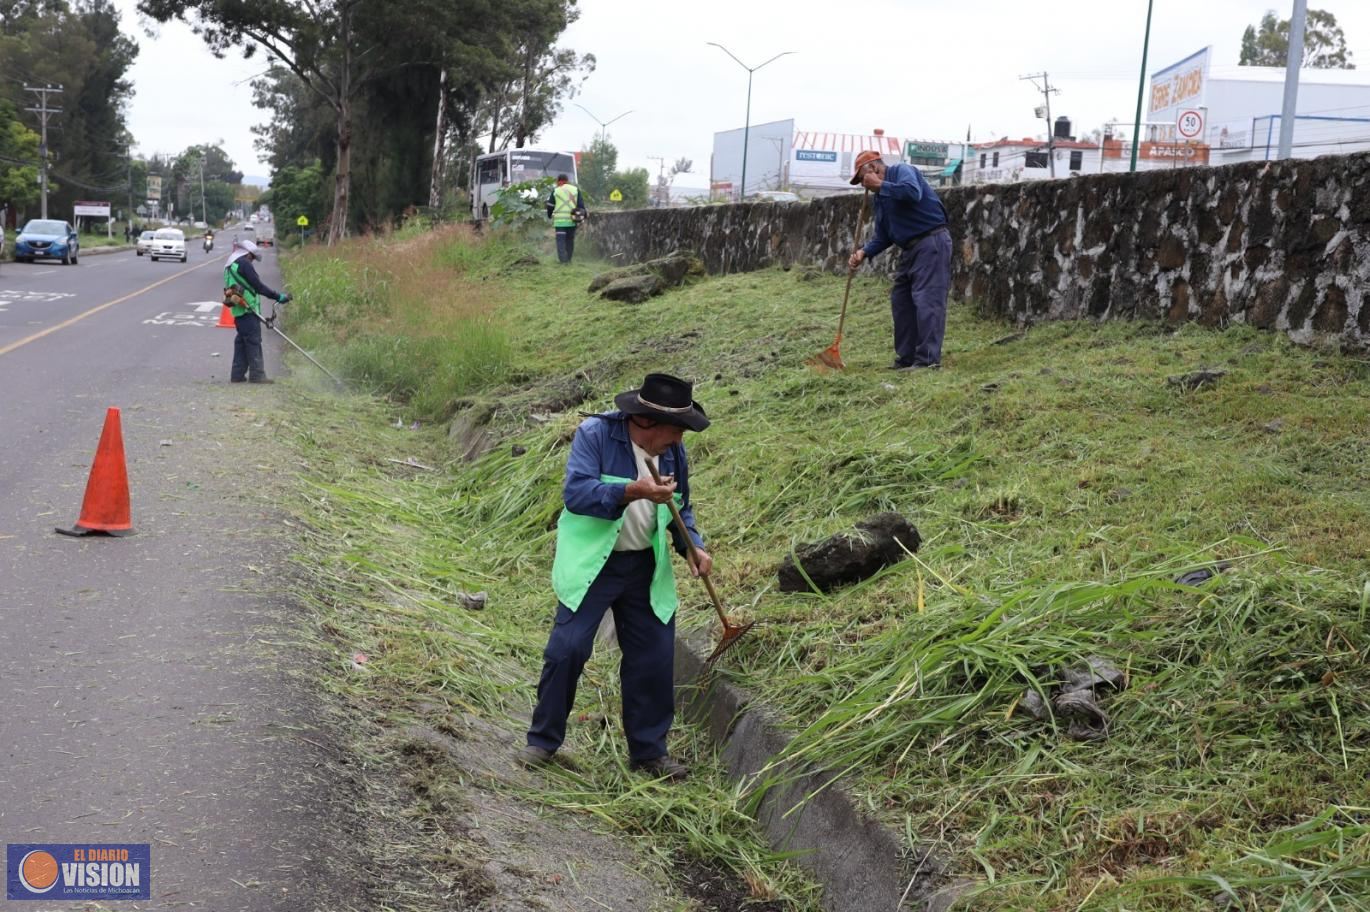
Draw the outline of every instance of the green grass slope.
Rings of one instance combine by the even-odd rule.
[[[725,600],[761,622],[723,661],[723,671],[765,698],[797,734],[793,754],[845,774],[866,805],[916,846],[937,846],[976,888],[966,909],[1365,909],[1370,891],[1370,570],[1370,363],[1349,356],[1296,348],[1275,335],[1148,324],[1048,324],[1005,342],[1012,329],[953,305],[941,372],[892,374],[886,284],[861,278],[854,286],[843,373],[816,374],[803,361],[832,341],[843,280],[776,271],[709,279],[636,306],[599,301],[583,290],[603,264],[527,262],[519,245],[457,233],[369,242],[297,258],[289,267],[300,339],[376,391],[398,397],[403,421],[429,426],[474,403],[503,437],[493,453],[461,464],[440,431],[392,429],[380,406],[304,395],[295,423],[307,470],[302,515],[314,531],[305,552],[333,631],[374,651],[375,690],[400,706],[414,694],[438,695],[463,712],[504,719],[528,709],[552,604],[548,580],[562,469],[576,410],[549,415],[541,405],[570,382],[592,389],[581,409],[598,410],[652,369],[692,376],[714,426],[689,438],[696,504]],[[693,728],[681,727],[678,749],[705,773],[681,793],[642,785],[626,775],[617,731],[614,659],[599,656],[582,689],[586,718],[571,733],[583,770],[554,780],[539,800],[585,811],[652,842],[668,867],[681,854],[734,872],[752,899],[786,909],[811,907],[815,889],[764,849],[743,816],[756,790],[725,785]],[[880,510],[902,511],[925,538],[920,553],[861,584],[826,595],[777,593],[774,569],[796,543],[820,539]],[[1048,689],[1060,667],[1100,655],[1127,672],[1126,688],[1101,700],[1110,718],[1108,738],[1081,742],[1016,710],[1026,689]],[[682,578],[685,624],[708,623],[703,590]],[[1227,371],[1214,385],[1189,391],[1167,379],[1202,367]],[[456,607],[458,591],[489,590],[491,607],[478,614]],[[1174,583],[1182,572],[1221,564],[1227,569],[1196,587]],[[397,466],[413,456],[438,471]]]

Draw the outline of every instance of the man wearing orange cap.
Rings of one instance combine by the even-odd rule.
[[[872,193],[875,226],[870,240],[852,253],[848,263],[853,270],[894,244],[903,250],[891,291],[895,357],[892,367],[898,371],[939,367],[946,320],[947,298],[950,285],[951,242],[946,212],[938,196],[917,167],[901,163],[887,166],[876,151],[862,151],[857,157],[851,184],[860,185]]]

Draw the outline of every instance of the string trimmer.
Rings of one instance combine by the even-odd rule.
[[[719,656],[733,645],[749,630],[754,626],[755,621],[739,625],[732,623],[725,611],[710,578],[706,573],[700,577],[708,592],[723,628],[722,638],[705,661],[705,665],[711,665]],[[677,529],[684,540],[692,567],[697,565],[697,550],[673,497],[668,503]],[[645,463],[654,481],[659,485],[663,482],[652,459],[646,459]]]
[[[278,316],[273,305],[273,313],[268,317],[262,317],[263,321],[267,327],[275,332],[301,354],[330,378],[340,387],[345,387],[343,381],[333,374],[274,324]]]

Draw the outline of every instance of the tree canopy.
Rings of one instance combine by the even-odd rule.
[[[9,160],[0,160],[0,205],[7,203],[19,213],[27,213],[38,201],[36,174],[39,150],[23,131],[39,134],[39,116],[25,111],[39,100],[26,86],[60,87],[63,91],[49,95],[49,105],[61,111],[50,116],[48,126],[50,180],[49,209],[56,213],[68,212],[75,199],[100,198],[119,204],[127,198],[127,149],[131,142],[123,114],[133,89],[126,76],[138,52],[137,44],[120,30],[120,14],[108,0],[0,0],[0,155]]]
[[[1324,10],[1308,9],[1306,16],[1303,54],[1300,67],[1319,69],[1354,69],[1343,31],[1332,13]],[[1290,20],[1278,18],[1274,11],[1267,11],[1258,26],[1247,26],[1242,38],[1239,65],[1282,67],[1287,65],[1289,46]]]
[[[320,166],[331,182],[331,203],[319,220],[333,241],[353,227],[390,221],[408,206],[427,204],[434,161],[464,181],[466,161],[479,134],[492,134],[496,148],[530,142],[551,119],[594,60],[554,45],[559,35],[576,16],[575,0],[406,0],[404,4],[362,0],[139,0],[139,10],[159,21],[182,19],[196,28],[214,53],[266,54],[273,65],[254,85],[257,101],[271,111],[271,123],[257,129],[257,146],[268,154],[275,172]]]

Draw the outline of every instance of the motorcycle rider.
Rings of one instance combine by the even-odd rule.
[[[209,252],[213,249],[214,243],[214,234],[213,229],[207,229],[204,236],[203,246],[204,252]]]

